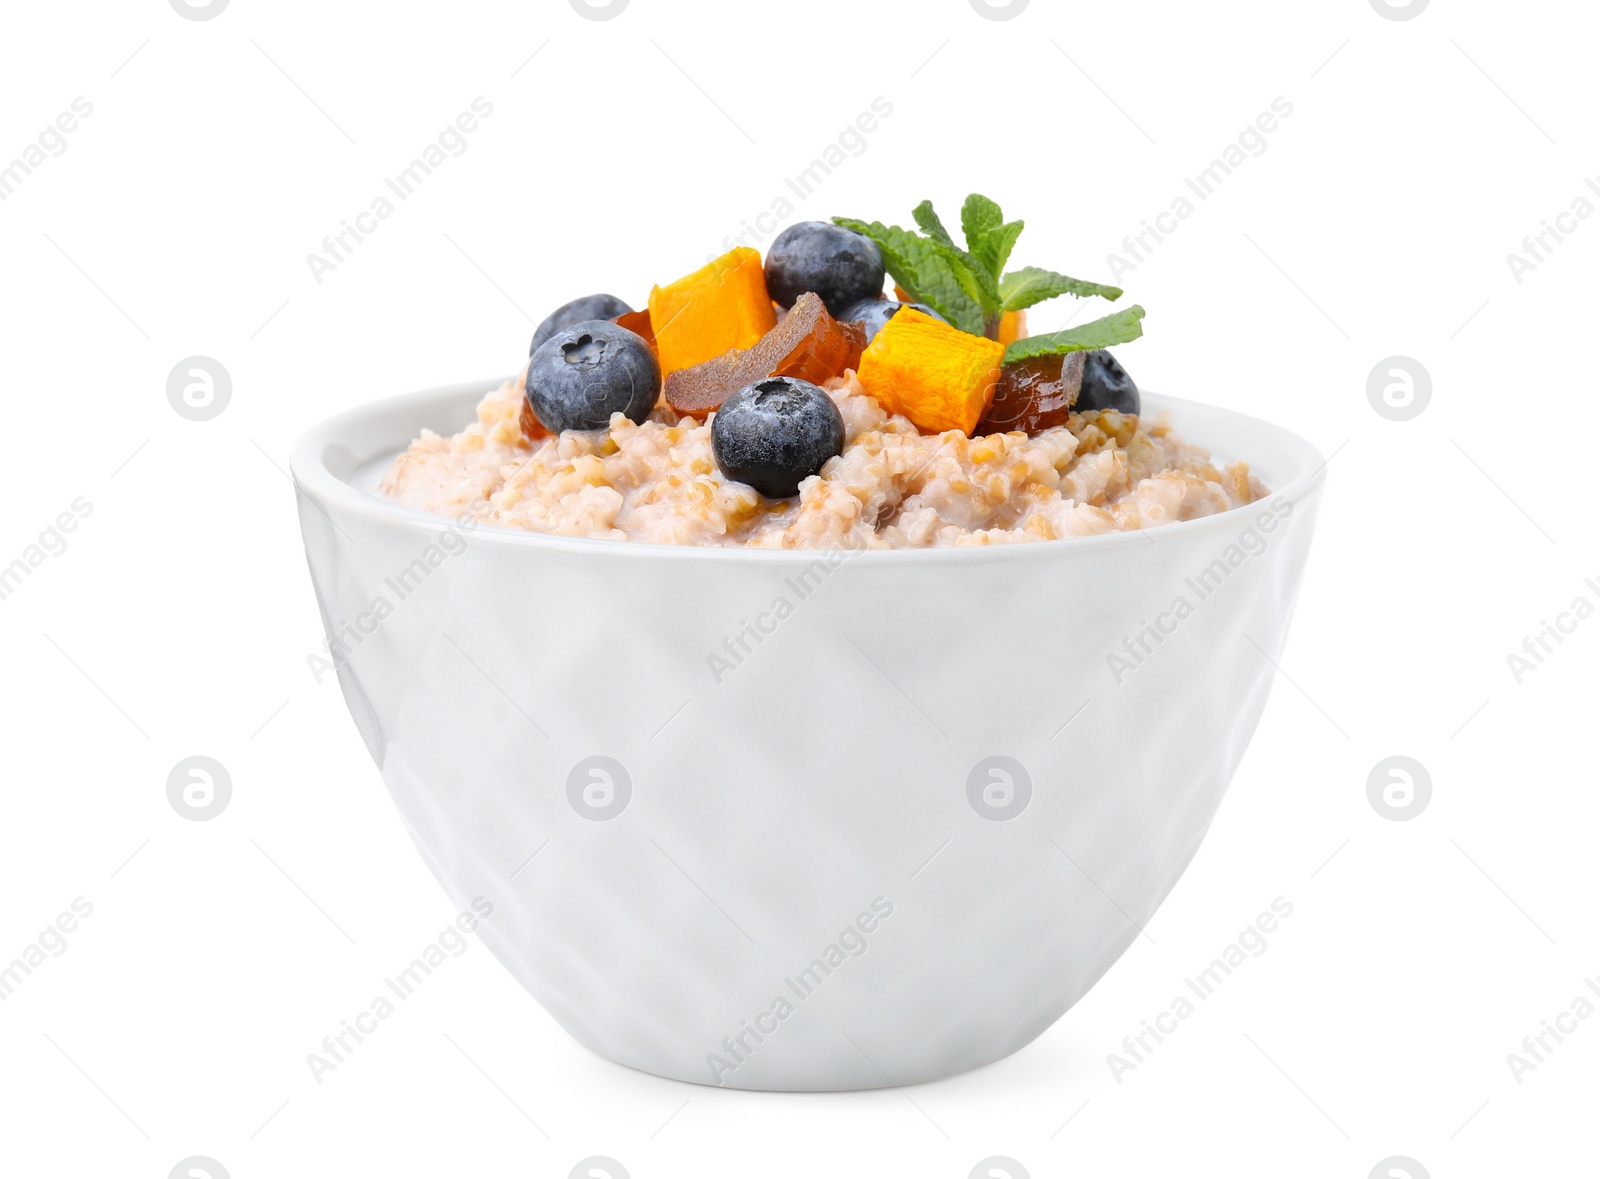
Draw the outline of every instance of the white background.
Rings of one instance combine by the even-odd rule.
[[[1004,1153],[1038,1176],[1210,1174],[1363,1178],[1385,1156],[1410,1155],[1434,1177],[1579,1174],[1600,1089],[1600,1019],[1589,1019],[1519,1085],[1505,1059],[1596,977],[1594,679],[1600,621],[1589,619],[1519,685],[1505,659],[1596,577],[1594,287],[1600,217],[1585,222],[1519,283],[1505,260],[1599,176],[1591,6],[1437,2],[1411,21],[1384,20],[1368,3],[1031,4],[1013,20],[982,20],[965,0],[772,6],[641,0],[607,23],[581,19],[564,0],[333,4],[234,1],[216,20],[186,21],[165,2],[8,4],[0,44],[0,164],[83,96],[94,111],[0,206],[5,407],[3,564],[80,496],[94,505],[69,542],[1,604],[7,785],[0,835],[0,962],[11,960],[79,895],[94,912],[0,1007],[0,1174],[165,1176],[181,1157],[207,1154],[235,1176],[564,1175],[583,1156],[611,1155],[635,1176],[965,1176],[981,1157]],[[304,660],[321,639],[284,464],[293,438],[321,417],[387,393],[512,371],[537,320],[570,296],[606,289],[631,299],[701,263],[881,94],[894,111],[793,216],[897,220],[931,196],[948,216],[975,187],[1029,222],[1016,259],[1108,281],[1108,257],[1280,95],[1294,114],[1122,284],[1149,312],[1146,338],[1120,352],[1141,385],[1258,414],[1303,433],[1334,458],[1285,672],[1203,850],[1149,928],[1091,994],[1032,1046],[992,1068],[912,1090],[817,1096],[728,1093],[658,1080],[603,1062],[569,1040],[476,941],[319,1086],[304,1060],[454,917],[407,840],[331,679],[315,683]],[[1139,1068],[1115,1081],[1105,1060],[1278,895],[1295,906],[1271,940]],[[319,285],[305,259],[479,95],[494,111],[423,188]],[[166,801],[167,771],[192,753],[217,757],[232,773],[232,804],[212,822],[185,822]],[[213,422],[184,421],[166,402],[168,371],[194,353],[218,358],[233,376],[233,401]],[[1396,752],[1428,767],[1434,797],[1413,821],[1386,821],[1366,800],[1368,770]],[[1433,401],[1414,421],[1386,421],[1367,402],[1368,372],[1400,353],[1432,374]],[[1067,299],[1034,313],[1034,330],[1054,329],[1075,310]]]

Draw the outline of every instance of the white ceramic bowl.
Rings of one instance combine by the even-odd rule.
[[[922,1082],[992,1062],[1030,1043],[1087,991],[1135,938],[1193,857],[1262,712],[1296,598],[1324,473],[1314,447],[1281,429],[1232,412],[1150,395],[1188,439],[1249,462],[1275,493],[1251,508],[1138,533],[980,549],[823,553],[652,546],[474,528],[393,505],[371,494],[379,471],[423,426],[454,433],[491,381],[383,400],[320,424],[296,445],[292,463],[308,560],[349,708],[421,853],[458,907],[481,895],[495,905],[480,934],[503,963],[571,1035],[606,1058],[669,1078],[755,1089],[834,1090]]]

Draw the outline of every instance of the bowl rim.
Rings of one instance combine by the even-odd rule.
[[[731,546],[676,545],[541,533],[503,526],[471,523],[397,504],[359,488],[328,466],[329,451],[340,446],[348,453],[377,420],[398,415],[416,419],[410,437],[420,434],[422,419],[442,403],[477,398],[505,384],[505,376],[444,385],[368,401],[322,420],[304,433],[291,449],[290,470],[295,487],[326,514],[330,509],[392,523],[405,523],[435,533],[470,531],[473,545],[516,546],[622,559],[654,559],[811,564],[829,553],[847,553],[853,561],[908,563],[1051,559],[1132,545],[1177,543],[1207,533],[1236,531],[1252,513],[1282,497],[1298,507],[1325,484],[1327,463],[1315,446],[1295,433],[1259,418],[1219,406],[1142,391],[1149,408],[1171,412],[1179,429],[1188,415],[1210,415],[1269,438],[1277,461],[1292,464],[1294,474],[1262,500],[1210,516],[1137,530],[1014,544],[894,549],[766,549]],[[1227,440],[1208,435],[1196,444],[1227,451]],[[357,467],[368,465],[388,449],[368,445],[369,458],[356,460]],[[1259,457],[1249,457],[1253,470]]]

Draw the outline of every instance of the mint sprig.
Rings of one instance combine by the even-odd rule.
[[[1134,305],[1100,319],[1052,333],[1018,339],[1006,347],[1002,364],[1008,364],[1045,355],[1100,349],[1137,340],[1143,334],[1141,322],[1146,313],[1140,305]]]
[[[966,249],[956,244],[928,200],[921,202],[912,214],[923,234],[893,226],[836,216],[834,222],[873,239],[882,250],[889,275],[913,300],[930,305],[960,330],[996,339],[1001,316],[1064,294],[1117,300],[1123,293],[1120,288],[1090,282],[1034,266],[1008,272],[1004,269],[1025,223],[1021,221],[1006,222],[999,204],[977,193],[968,196],[962,207],[961,224]]]

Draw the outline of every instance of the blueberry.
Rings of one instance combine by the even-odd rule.
[[[886,269],[877,243],[855,232],[827,222],[811,221],[798,223],[784,230],[771,244],[765,262],[765,277],[769,295],[783,307],[791,307],[801,294],[812,290],[823,300],[830,314],[838,319],[846,308],[863,299],[876,297],[882,291]]]
[[[903,307],[911,307],[942,322],[948,322],[934,309],[922,303],[902,303],[890,300],[872,298],[859,301],[846,309],[838,318],[842,320],[858,322],[864,326],[868,343],[889,319]]]
[[[603,320],[590,320],[557,330],[530,358],[526,380],[527,398],[540,422],[551,431],[605,429],[613,413],[620,412],[636,423],[643,423],[656,405],[663,381],[658,363],[646,342],[635,333]]]
[[[612,319],[621,315],[630,313],[634,310],[621,299],[609,294],[596,294],[572,300],[555,310],[539,324],[532,338],[530,356],[553,335],[561,329],[584,321]]]
[[[728,398],[714,414],[711,430],[713,453],[724,476],[749,485],[774,500],[796,496],[801,480],[816,473],[844,448],[844,425],[839,410],[828,394],[816,385],[793,377],[769,377],[745,386]]]
[[[1075,412],[1092,412],[1100,410],[1111,410],[1136,416],[1140,413],[1141,403],[1138,387],[1116,359],[1106,350],[1094,350],[1087,354],[1081,387],[1077,398],[1072,407]]]

